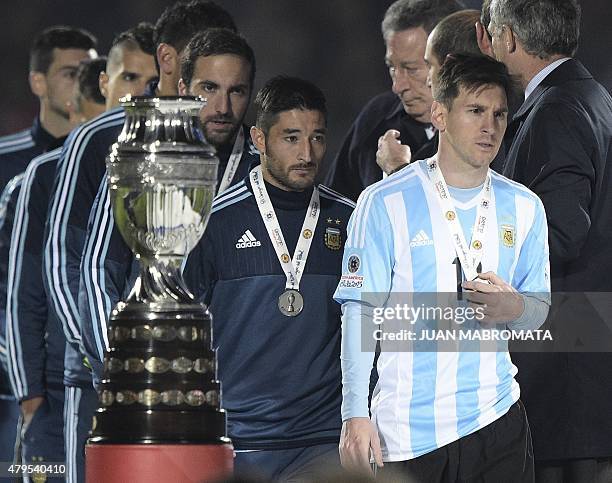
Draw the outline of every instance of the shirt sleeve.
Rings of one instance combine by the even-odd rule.
[[[516,330],[525,329],[536,329],[544,323],[551,303],[550,270],[547,219],[545,211],[542,203],[536,196],[533,221],[521,247],[517,264],[513,275],[512,286],[524,295],[525,307],[523,315],[507,325],[511,328]]]
[[[342,275],[333,299],[342,304],[342,335],[341,356],[343,391],[342,420],[368,416],[368,399],[369,381],[376,341],[371,337],[374,331],[368,328],[368,324],[372,324],[372,308],[384,306],[389,296],[392,280],[394,257],[393,230],[384,205],[370,189],[361,195],[349,223],[342,265]]]

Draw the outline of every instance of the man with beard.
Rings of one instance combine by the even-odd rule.
[[[213,315],[214,346],[218,347],[218,374],[223,386],[223,406],[228,414],[228,433],[236,450],[235,474],[259,474],[273,481],[322,481],[317,476],[321,469],[339,465],[338,450],[341,391],[340,364],[340,311],[331,298],[340,273],[341,251],[353,203],[314,181],[326,148],[327,112],[323,93],[311,83],[297,78],[275,77],[266,83],[254,101],[258,109],[255,127],[251,127],[251,136],[260,153],[261,165],[255,166],[243,180],[215,199],[207,230],[186,264],[185,281],[210,308]]]
[[[242,124],[250,99],[255,72],[255,59],[252,49],[242,37],[227,29],[210,29],[191,38],[185,50],[181,65],[181,77],[178,84],[180,93],[184,95],[200,95],[206,97],[208,102],[200,114],[206,138],[215,148],[220,159],[218,174],[218,194],[243,179],[250,165],[259,159],[258,153],[250,141],[247,127]],[[105,177],[91,213],[88,237],[85,244],[81,269],[81,285],[79,300],[85,350],[93,368],[95,381],[99,380],[102,373],[102,364],[107,346],[107,321],[112,309],[126,290],[131,288],[129,281],[133,256],[114,223]]]

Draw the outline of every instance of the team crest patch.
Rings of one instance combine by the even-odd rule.
[[[356,255],[351,255],[348,260],[348,270],[350,273],[354,273],[358,271],[361,263],[360,258]]]
[[[324,238],[324,242],[326,247],[331,250],[340,250],[342,242],[341,236],[341,232],[338,228],[327,227],[325,233]]]
[[[515,227],[512,225],[501,225],[501,236],[504,247],[505,246],[510,248],[515,246]]]

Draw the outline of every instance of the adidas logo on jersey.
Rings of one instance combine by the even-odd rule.
[[[246,248],[261,246],[261,242],[257,240],[248,228],[245,233],[241,237],[235,245],[237,249],[241,249]]]
[[[433,240],[431,240],[425,232],[424,230],[420,230],[410,242],[410,247],[412,248],[422,246],[426,246],[431,245],[433,244]]]

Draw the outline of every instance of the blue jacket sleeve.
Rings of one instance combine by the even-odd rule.
[[[200,241],[188,256],[183,273],[183,278],[187,286],[198,301],[208,305],[210,304],[215,284],[218,279],[217,271],[215,265],[215,250],[211,235],[209,231],[205,231]]]
[[[11,179],[4,188],[0,197],[0,363],[3,371],[7,371],[7,351],[5,335],[6,329],[6,307],[7,293],[8,263],[12,229],[16,202],[24,174],[23,173]],[[0,391],[7,389],[7,382],[3,380],[0,383]],[[4,377],[1,370],[0,375]]]
[[[104,163],[113,139],[116,139],[124,118],[123,111],[110,111],[74,130],[65,143],[58,166],[54,188],[49,207],[49,214],[45,238],[44,263],[47,287],[52,305],[68,336],[68,341],[74,345],[80,344],[78,301],[80,266],[87,230],[89,214],[101,180],[104,174]]]
[[[45,394],[45,382],[46,336],[48,319],[46,298],[41,270],[43,238],[46,208],[37,203],[35,179],[35,167],[33,163],[26,172],[21,189],[14,192],[12,203],[16,201],[15,215],[8,262],[7,309],[6,332],[9,378],[14,395],[20,401]],[[14,200],[18,191],[19,197]]]
[[[91,365],[94,373],[94,380],[98,380],[102,377],[104,355],[108,347],[107,327],[111,311],[123,296],[130,285],[129,281],[135,271],[133,254],[124,241],[114,222],[106,178],[101,183],[90,216],[88,234],[84,248],[81,269],[79,297],[79,311],[81,322],[83,350]]]

